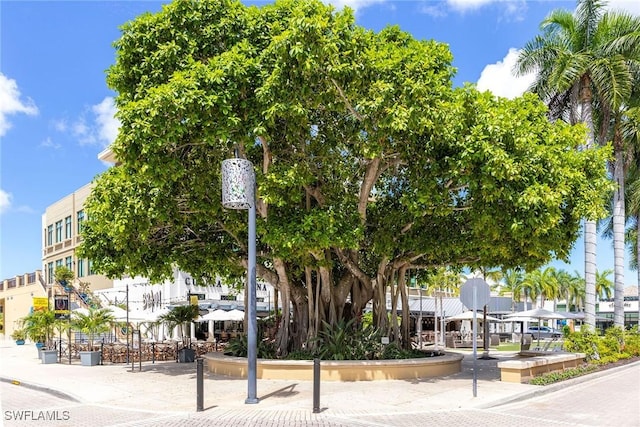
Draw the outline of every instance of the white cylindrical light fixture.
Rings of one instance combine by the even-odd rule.
[[[227,159],[222,162],[222,203],[225,208],[233,209],[246,210],[253,206],[255,202],[255,176],[252,163],[248,160],[237,158]]]

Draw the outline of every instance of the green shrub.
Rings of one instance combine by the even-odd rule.
[[[287,356],[286,359],[291,360],[312,360],[316,357],[315,356],[312,351],[310,351],[305,349],[301,349],[303,350],[298,350],[290,352]]]
[[[640,356],[640,334],[637,325],[635,325],[629,330],[625,331],[624,339],[624,343],[622,347],[622,351],[626,352],[631,357],[636,356]]]
[[[601,357],[598,350],[598,335],[587,328],[583,328],[580,332],[570,332],[565,338],[565,349],[570,352],[581,353],[585,353],[587,361],[593,360],[597,360]]]
[[[592,372],[597,369],[595,365],[583,365],[576,368],[572,368],[565,370],[561,372],[553,372],[541,375],[530,380],[528,384],[539,385],[546,385],[565,380],[584,375],[588,373]]]
[[[224,354],[239,357],[247,357],[248,353],[248,340],[247,335],[242,335],[233,338],[230,340],[225,349]],[[271,359],[275,358],[276,352],[273,342],[267,340],[263,340],[257,342],[257,358],[266,359]]]

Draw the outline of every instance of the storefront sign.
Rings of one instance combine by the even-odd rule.
[[[46,297],[33,297],[33,310],[36,311],[43,311],[48,309],[48,298]]]
[[[67,319],[70,317],[69,302],[69,295],[54,295],[54,314],[56,319]]]

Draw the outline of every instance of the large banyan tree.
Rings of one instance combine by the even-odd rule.
[[[585,129],[547,121],[545,105],[531,95],[508,101],[468,87],[452,88],[452,56],[445,43],[417,39],[393,26],[376,33],[355,25],[351,10],[337,11],[317,0],[285,0],[253,8],[232,0],[182,1],[167,4],[160,13],[143,15],[123,26],[121,38],[115,43],[116,63],[108,70],[108,83],[116,92],[120,133],[111,147],[119,163],[98,177],[86,207],[88,215],[80,254],[93,260],[95,270],[110,276],[143,275],[155,280],[170,277],[174,266],[206,281],[218,275],[237,282],[246,274],[247,213],[222,209],[220,163],[236,154],[253,162],[257,178],[257,276],[279,290],[283,310],[277,341],[280,354],[302,346],[324,325],[359,316],[371,300],[375,324],[396,340],[408,341],[407,305],[402,324],[387,316],[386,294],[405,301],[407,271],[442,266],[540,266],[554,257],[566,258],[579,232],[580,218],[601,216],[609,186],[605,168],[608,149],[578,150],[585,137]]]

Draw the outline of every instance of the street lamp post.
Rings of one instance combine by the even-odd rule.
[[[259,402],[256,389],[257,367],[257,320],[256,297],[256,221],[255,176],[252,163],[246,159],[234,158],[222,161],[222,203],[225,208],[244,210],[248,210],[248,267],[247,272],[248,324],[247,347],[248,371],[248,396],[244,403],[248,404],[255,404]]]
[[[126,290],[125,288],[126,296],[126,325],[127,347],[127,352],[126,363],[128,364],[130,359],[129,330],[129,286],[130,285],[126,284]]]

